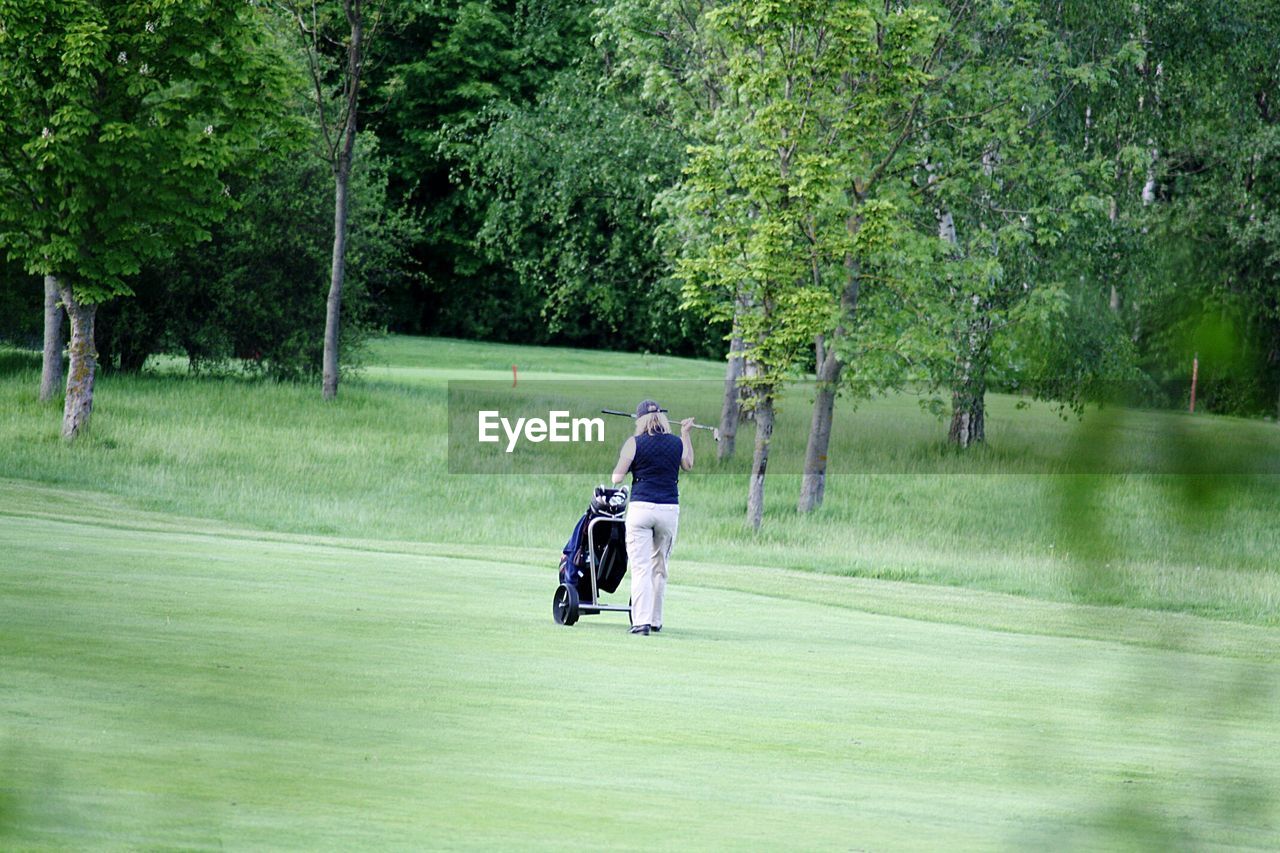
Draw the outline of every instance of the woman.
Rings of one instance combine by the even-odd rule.
[[[694,458],[690,436],[694,418],[682,420],[680,439],[673,436],[664,410],[653,400],[645,400],[637,406],[635,434],[624,442],[611,480],[616,486],[630,470],[634,478],[626,518],[626,543],[631,576],[632,634],[646,635],[662,630],[663,606],[668,570],[668,559],[675,540],[679,521],[678,480],[680,470],[692,470]]]

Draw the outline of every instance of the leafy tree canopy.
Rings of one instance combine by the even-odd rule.
[[[263,23],[264,10],[242,0],[101,2],[97,0],[0,0],[0,246],[30,273],[55,273],[73,283],[78,300],[92,304],[130,291],[125,278],[178,245],[201,240],[232,200],[222,174],[229,164],[278,143],[285,130],[283,99],[293,83],[291,65],[283,60]]]

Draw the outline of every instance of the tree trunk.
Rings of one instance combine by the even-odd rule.
[[[743,421],[754,421],[754,408],[752,402],[753,396],[757,393],[754,387],[741,385],[741,379],[753,380],[759,377],[761,370],[759,362],[749,358],[744,358],[742,366],[742,372],[739,378],[738,401],[739,401],[738,412],[739,428]]]
[[[962,357],[960,377],[953,389],[953,412],[948,435],[948,442],[962,448],[985,442],[985,410],[986,372],[991,330],[990,320],[984,317],[971,321],[965,341],[966,351]]]
[[[977,316],[968,319],[966,331],[960,343],[961,352],[957,359],[958,377],[952,384],[953,410],[948,433],[948,442],[965,449],[976,442],[985,442],[985,391],[986,355],[990,336],[991,322],[979,298],[976,294],[971,300]],[[938,216],[938,234],[941,239],[951,244],[953,257],[960,258],[961,253],[953,217],[949,209],[943,209]],[[983,157],[984,170],[988,175],[995,166],[985,151]],[[952,289],[953,298],[957,295]]]
[[[359,0],[344,0],[343,5],[351,35],[347,50],[347,65],[345,90],[346,112],[341,125],[341,148],[333,152],[332,160],[335,184],[334,238],[330,288],[327,301],[323,361],[322,397],[325,401],[336,399],[339,380],[339,350],[341,301],[345,275],[345,258],[347,231],[349,179],[353,161],[358,125],[358,101],[363,62],[363,8]]]
[[[834,404],[839,386],[843,364],[838,355],[838,343],[848,334],[846,324],[852,324],[858,305],[860,290],[860,263],[849,253],[844,261],[846,279],[844,290],[841,295],[841,321],[836,327],[830,341],[820,341],[817,350],[817,388],[806,451],[801,488],[797,506],[798,513],[807,513],[819,507],[824,499],[830,437],[833,423]],[[849,218],[847,225],[850,236],[855,235],[861,227],[861,215]]]
[[[71,285],[61,284],[61,295],[70,323],[71,331],[64,414],[61,435],[70,441],[88,429],[92,409],[97,354],[94,343],[94,322],[97,305],[83,305],[76,300]]]
[[[755,431],[755,443],[747,509],[747,519],[754,530],[759,530],[762,523],[764,507],[764,486],[774,422],[773,401],[773,388],[758,389],[754,413]]]
[[[731,339],[724,388],[724,395],[719,427],[720,441],[717,448],[717,456],[719,461],[723,462],[731,459],[734,454],[740,409],[738,381],[743,371],[743,358],[744,342],[737,329]]]
[[[965,449],[975,443],[985,443],[985,395],[983,390],[964,389],[953,392],[953,413],[948,436],[948,442]]]
[[[39,396],[40,403],[49,402],[61,390],[63,383],[63,365],[62,312],[58,279],[52,275],[45,275],[44,280],[44,292],[45,290],[42,374]]]
[[[938,229],[939,237],[943,240],[950,243],[954,246],[958,245],[957,233],[952,212],[948,209],[944,209],[938,217]]]
[[[818,368],[817,377],[817,388],[805,456],[802,481],[797,509],[802,514],[820,507],[824,497],[829,444],[833,420],[834,405],[842,366],[835,354],[834,347],[828,347]]]
[[[1150,158],[1145,181],[1141,191],[1141,199],[1144,207],[1152,205],[1155,201],[1158,187],[1156,169],[1159,159],[1159,150],[1154,145],[1154,140],[1149,139],[1148,144],[1152,145],[1149,152]]]
[[[341,303],[345,272],[345,255],[347,231],[349,164],[340,162],[335,170],[335,230],[332,255],[331,282],[327,300],[323,360],[323,385],[322,396],[324,400],[333,400],[337,395],[339,379],[339,338]]]

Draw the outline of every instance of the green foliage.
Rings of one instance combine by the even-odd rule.
[[[840,354],[850,390],[920,382],[947,389],[980,354],[988,383],[1075,403],[1139,365],[1152,400],[1184,404],[1192,356],[1201,354],[1201,404],[1220,411],[1272,412],[1280,395],[1280,132],[1280,78],[1273,63],[1280,11],[1264,0],[1114,4],[1100,0],[873,3],[622,0],[606,3],[452,0],[387,6],[398,23],[369,57],[370,123],[381,139],[391,203],[380,206],[373,241],[395,257],[360,264],[389,274],[369,283],[366,298],[381,302],[389,327],[525,340],[712,353],[736,315],[772,381],[810,370],[815,337]],[[292,297],[321,257],[300,243],[322,233],[307,209],[318,179],[299,164],[275,162],[300,137],[286,102],[299,96],[299,63],[285,56],[260,7],[224,0],[193,7],[156,0],[126,5],[0,1],[0,243],[16,265],[0,280],[1,335],[37,334],[41,271],[58,270],[90,302],[136,289],[148,304],[168,304],[181,319],[170,322],[140,304],[103,309],[103,352],[119,366],[135,366],[158,346],[205,362],[261,353],[264,368],[284,376],[307,368],[303,332],[285,326],[312,311]],[[289,237],[271,235],[263,209],[308,224]],[[937,238],[942,213],[955,223],[954,248]],[[213,235],[209,256],[174,249]],[[272,163],[260,187],[242,163]],[[416,230],[393,211],[402,203],[422,221]],[[304,191],[286,200],[285,171]],[[161,299],[162,280],[188,295]],[[245,223],[218,225],[228,209]]]
[[[696,327],[678,312],[678,288],[665,274],[662,257],[653,245],[651,208],[657,191],[674,180],[680,162],[678,139],[620,90],[602,91],[588,79],[591,66],[560,73],[529,106],[500,104],[482,122],[488,128],[469,155],[467,183],[484,199],[484,223],[477,237],[492,262],[510,270],[541,310],[547,337],[608,348],[677,352],[716,351],[718,342],[705,326]]]
[[[236,177],[232,185],[239,212],[213,228],[210,242],[181,251],[127,280],[137,298],[102,307],[98,318],[99,346],[104,362],[125,369],[139,369],[149,355],[164,352],[184,354],[194,369],[225,369],[233,365],[285,380],[315,375],[320,371],[333,229],[333,175],[322,158],[286,151],[252,174]],[[418,234],[416,222],[390,205],[387,196],[386,164],[371,133],[360,137],[350,188],[350,225],[346,284],[343,292],[342,365],[352,367],[362,341],[386,320],[378,308],[382,295],[411,279],[407,249]]]
[[[603,829],[583,814],[606,814],[636,848],[760,849],[911,848],[938,837],[956,849],[1275,848],[1279,842],[1275,692],[1280,689],[1276,631],[1149,610],[1087,608],[954,588],[816,575],[716,558],[693,563],[679,542],[673,558],[666,631],[648,639],[629,637],[622,614],[594,616],[567,630],[549,621],[557,542],[540,551],[487,545],[299,536],[111,504],[112,524],[92,524],[109,500],[89,490],[0,482],[0,544],[7,552],[1,653],[6,665],[0,736],[0,845],[8,849],[272,847],[431,848],[598,848]],[[343,436],[377,463],[420,460],[423,434],[393,428],[378,405],[337,412],[300,399],[269,411],[266,423],[360,421],[362,430],[298,429],[286,453],[261,463],[265,477],[325,458]],[[563,540],[584,499],[580,484],[532,507],[557,516],[545,531]],[[222,429],[225,409],[182,420],[194,442],[175,449],[197,453]],[[580,755],[585,742],[608,746],[608,758],[575,768],[591,781],[566,792],[565,755]],[[414,506],[420,520],[452,515],[486,536],[465,503],[439,498]],[[387,496],[370,477],[353,518],[380,519]],[[290,391],[258,385],[227,399],[229,409]],[[302,506],[323,507],[334,495],[326,487],[300,494]],[[421,401],[390,390],[378,403],[404,406]],[[254,493],[213,485],[228,502]],[[682,510],[681,537],[700,529]],[[662,778],[637,785],[637,765]],[[565,725],[567,710],[590,725]]]
[[[659,61],[638,64],[652,91],[672,113],[693,115],[693,138],[683,180],[663,198],[670,245],[675,246],[677,275],[684,281],[685,306],[708,317],[735,321],[747,344],[747,355],[762,368],[754,381],[772,386],[806,363],[814,338],[855,320],[852,310],[863,272],[880,268],[888,257],[906,250],[905,221],[898,181],[886,178],[914,117],[918,96],[932,78],[927,70],[941,26],[940,16],[924,7],[885,11],[870,5],[818,2],[791,4],[724,3],[706,9],[698,21],[683,20],[680,6],[669,6],[661,33],[682,27],[687,57],[702,64],[684,75],[714,88],[702,101],[683,98],[689,89]],[[617,36],[620,44],[636,43],[636,27]],[[647,53],[660,57],[671,39]]]
[[[1111,195],[1113,215],[1105,227],[1081,235],[1077,270],[1098,293],[1116,292],[1117,316],[1133,346],[1134,356],[1166,405],[1186,406],[1193,357],[1201,350],[1200,406],[1243,413],[1274,412],[1280,389],[1280,282],[1275,273],[1277,183],[1274,170],[1280,79],[1274,64],[1275,45],[1280,37],[1280,8],[1253,0],[1223,0],[1211,3],[1065,4],[1061,20],[1074,56],[1085,58],[1095,55],[1104,32],[1113,44],[1127,39],[1132,45],[1126,60],[1114,63],[1097,85],[1071,93],[1063,132],[1115,165],[1086,177],[1095,191]]]
[[[1202,10],[1188,7],[1156,30],[1158,56],[1163,58],[1166,78],[1160,108],[1167,129],[1160,140],[1162,189],[1156,226],[1151,231],[1160,251],[1148,282],[1149,318],[1144,316],[1143,353],[1153,375],[1173,386],[1171,396],[1180,403],[1185,395],[1191,356],[1200,354],[1200,403],[1210,410],[1247,413],[1275,413],[1280,390],[1280,159],[1280,73],[1275,66],[1275,45],[1280,37],[1280,8],[1239,0],[1221,4],[1209,21]],[[1174,27],[1195,26],[1205,37],[1189,43]]]
[[[1036,2],[982,2],[954,8],[924,3],[883,10],[875,4],[714,4],[692,7],[639,0],[615,5],[601,16],[623,72],[643,76],[649,95],[686,126],[694,139],[682,182],[662,198],[687,307],[720,320],[737,319],[770,383],[805,365],[815,337],[834,347],[848,368],[843,375],[861,389],[916,383],[982,397],[988,384],[1025,389],[1076,405],[1106,382],[1131,381],[1133,352],[1121,327],[1089,313],[1101,303],[1080,289],[1081,277],[1115,272],[1109,253],[1131,255],[1132,246],[1115,242],[1127,229],[1104,228],[1117,169],[1143,184],[1150,155],[1140,129],[1106,111],[1130,95],[1119,81],[1145,54],[1135,38],[1060,33]],[[1082,150],[1067,102],[1101,104],[1088,118]],[[1099,138],[1112,134],[1116,148],[1103,150]],[[1074,6],[1056,15],[1080,15]]]
[[[1086,403],[1150,404],[1156,391],[1139,370],[1133,344],[1120,318],[1110,311],[1105,297],[1091,288],[1040,288],[1023,304],[1026,310],[997,343],[993,387],[1029,393],[1039,398],[1053,401],[1082,414]],[[1043,299],[1052,300],[1052,304],[1032,304]]]
[[[1034,2],[976,3],[971,16],[958,22],[942,61],[952,71],[923,108],[928,128],[916,146],[924,166],[916,180],[931,198],[931,216],[919,226],[938,230],[941,245],[931,272],[938,284],[924,310],[941,343],[920,362],[921,380],[979,405],[988,385],[1022,388],[1075,405],[1103,379],[1119,380],[1117,358],[1125,349],[1106,325],[1081,331],[1074,323],[1097,324],[1100,318],[1077,310],[1082,306],[1097,307],[1098,301],[1071,295],[1078,273],[1079,233],[1105,219],[1106,203],[1083,177],[1112,166],[1061,137],[1060,105],[1072,90],[1107,72],[1116,61],[1114,55],[1099,55],[1079,65]]]
[[[264,10],[240,0],[215,0],[195,5],[162,0],[102,4],[79,0],[3,0],[0,4],[0,246],[31,273],[55,272],[72,283],[81,302],[99,302],[130,291],[125,279],[176,247],[207,238],[210,226],[230,207],[223,176],[229,166],[279,143],[283,94],[292,82],[290,63],[283,61],[263,24]]]
[[[400,5],[398,26],[378,43],[369,68],[370,102],[381,105],[368,119],[390,161],[391,197],[421,213],[424,228],[412,252],[427,278],[410,288],[388,293],[393,328],[509,340],[544,340],[546,335],[539,294],[512,274],[510,266],[490,260],[490,247],[477,240],[487,216],[488,193],[470,185],[468,165],[485,134],[490,109],[509,102],[517,110],[529,105],[559,72],[589,52],[589,4],[578,0],[538,3],[521,0],[449,0],[440,3]]]

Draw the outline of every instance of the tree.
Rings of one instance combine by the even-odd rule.
[[[275,54],[259,8],[236,0],[221,0],[181,7],[159,0],[121,4],[73,0],[0,0],[0,245],[32,274],[56,276],[71,328],[70,357],[62,434],[71,439],[87,428],[92,409],[95,370],[94,323],[97,304],[130,292],[123,278],[181,245],[201,240],[231,203],[221,176],[228,165],[268,140],[289,77],[287,64]]]
[[[1151,177],[1151,202],[1139,224],[1150,249],[1146,274],[1137,279],[1141,303],[1130,305],[1126,318],[1147,372],[1166,389],[1166,401],[1185,406],[1191,360],[1199,353],[1201,382],[1198,409],[1249,414],[1275,411],[1280,388],[1280,172],[1275,165],[1280,155],[1280,72],[1274,48],[1280,35],[1280,10],[1273,4],[1251,0],[1232,0],[1222,3],[1146,9],[1147,65],[1159,69],[1159,100],[1148,95],[1152,144],[1162,153]]]
[[[635,86],[655,117],[690,147],[709,141],[705,135],[721,110],[739,106],[736,93],[724,86],[733,47],[714,26],[706,26],[707,18],[720,4],[713,0],[615,0],[594,12],[600,31],[596,40],[605,50],[605,63],[616,86]],[[739,294],[735,309],[723,313],[723,321],[730,329],[717,456],[723,462],[733,457],[738,426],[744,414],[750,416],[744,397],[751,393],[744,378],[758,375],[758,366],[749,362],[737,312],[750,309],[748,295]],[[688,232],[678,227],[670,230],[669,255],[681,255]]]
[[[392,328],[398,331],[529,342],[563,340],[549,333],[541,314],[546,304],[537,288],[527,288],[496,250],[499,235],[492,229],[481,235],[496,203],[508,211],[510,199],[496,198],[488,187],[474,187],[476,148],[486,142],[489,124],[520,113],[525,127],[542,121],[539,134],[555,129],[555,117],[541,115],[531,107],[540,94],[550,98],[555,77],[591,55],[590,1],[566,0],[532,3],[521,0],[442,0],[430,3],[398,3],[396,25],[377,43],[377,64],[368,69],[370,92],[381,107],[367,119],[390,163],[391,197],[422,217],[423,229],[412,253],[425,274],[421,282],[389,294]],[[520,255],[534,256],[532,247]]]
[[[617,89],[602,90],[588,77],[595,63],[584,63],[584,69],[562,72],[531,105],[501,104],[484,118],[488,128],[471,151],[467,179],[485,216],[477,238],[493,262],[507,267],[539,305],[548,335],[572,344],[649,351],[715,352],[715,332],[679,310],[679,288],[668,276],[653,240],[654,221],[651,209],[656,193],[674,180],[681,159],[678,138],[651,118],[627,92]]]
[[[342,295],[346,269],[350,176],[356,149],[360,97],[369,48],[383,22],[385,4],[379,0],[286,0],[284,7],[297,26],[303,45],[311,80],[321,142],[321,155],[331,168],[334,182],[334,216],[330,286],[327,299],[323,352],[322,398],[329,401],[336,397],[339,383],[339,347]]]
[[[917,181],[929,196],[940,244],[937,296],[946,303],[932,314],[945,319],[940,330],[945,346],[927,368],[931,382],[949,390],[952,409],[947,441],[961,447],[985,441],[985,394],[993,381],[1017,382],[1019,360],[1012,352],[998,352],[1019,324],[1047,325],[1048,316],[1062,312],[1066,282],[1057,273],[1070,274],[1070,264],[1053,267],[1052,256],[1066,246],[1074,257],[1076,247],[1064,239],[1081,219],[1105,209],[1105,201],[1090,193],[1082,174],[1108,169],[1110,164],[1055,136],[1063,103],[1075,87],[1094,88],[1115,59],[1108,56],[1092,68],[1071,66],[1067,51],[1032,2],[978,4],[941,61],[947,78],[929,108],[966,116],[967,120],[936,123],[919,147],[925,165]]]
[[[943,7],[926,3],[898,8],[821,1],[787,5],[716,3],[691,22],[681,5],[668,14],[691,35],[649,46],[651,77],[671,91],[673,108],[704,101],[689,92],[707,92],[705,107],[691,109],[695,139],[684,184],[673,194],[675,218],[682,222],[680,272],[686,277],[686,304],[732,323],[745,355],[757,364],[758,378],[751,381],[757,422],[757,447],[750,504],[752,525],[758,525],[768,444],[761,439],[761,413],[767,422],[783,376],[812,356],[818,378],[799,505],[804,512],[822,502],[834,403],[846,364],[853,356],[864,284],[886,282],[887,258],[917,251],[909,213],[918,202],[910,195],[909,141],[920,131],[922,102],[937,78],[932,69],[949,35]],[[694,65],[682,75],[669,70],[682,60]],[[676,29],[664,20],[659,33]],[[727,395],[737,379],[726,380]]]
[[[686,305],[734,324],[747,356],[759,369],[749,383],[757,431],[747,518],[754,528],[761,523],[775,396],[816,341],[824,351],[819,402],[829,435],[830,411],[840,363],[836,352],[856,304],[862,256],[875,254],[897,225],[899,214],[893,202],[870,195],[904,137],[901,116],[910,109],[936,43],[937,17],[918,9],[881,16],[865,5],[817,1],[761,7],[753,3],[724,3],[704,14],[700,27],[716,41],[725,59],[717,103],[699,131],[682,184],[672,192],[668,206],[683,232],[677,272],[686,282]],[[891,140],[884,150],[865,143],[878,133]],[[825,472],[825,448],[818,452]]]
[[[332,172],[321,159],[308,155],[307,145],[291,144],[271,153],[269,158],[227,179],[239,207],[236,214],[211,227],[209,241],[183,249],[126,279],[134,298],[112,302],[98,309],[98,346],[103,366],[127,371],[140,369],[153,352],[185,355],[193,371],[235,369],[293,382],[321,376],[333,216]],[[344,371],[353,366],[361,344],[373,329],[386,324],[381,308],[382,297],[413,273],[406,253],[416,236],[416,221],[388,203],[386,165],[371,133],[361,132],[351,175],[351,218],[341,332]]]
[[[791,259],[792,303],[807,306],[786,322],[796,326],[783,333],[773,326],[779,306],[755,291],[763,279],[744,273],[736,289],[710,284],[720,315],[748,351],[754,346],[747,328],[763,315],[772,334],[809,336],[817,382],[798,507],[804,513],[822,503],[835,399],[851,375],[878,388],[901,380],[903,361],[923,362],[940,348],[924,334],[907,335],[897,345],[920,348],[893,359],[864,358],[851,373],[846,369],[885,335],[870,326],[903,316],[875,291],[887,290],[907,301],[955,310],[921,293],[935,248],[922,238],[919,220],[927,190],[916,183],[926,165],[931,128],[938,137],[978,126],[995,127],[1028,104],[1003,92],[987,103],[986,77],[999,77],[1001,64],[975,41],[975,33],[990,17],[1018,34],[1023,46],[1039,34],[1025,4],[954,2],[905,5],[811,3],[745,8],[733,3],[667,4],[655,0],[616,4],[608,17],[618,43],[668,110],[688,124],[694,142],[689,174],[700,168],[701,189],[752,197],[751,204],[677,210],[689,222],[736,217],[746,230],[777,228],[769,220],[780,210],[790,221],[761,252],[779,251]],[[779,192],[776,199],[751,196],[749,169],[724,150],[735,146],[777,152],[776,169],[761,180]],[[726,237],[701,242],[686,227],[679,240],[685,272],[698,268],[691,256],[715,257]],[[707,170],[697,159],[709,152],[727,159]],[[733,346],[725,394],[737,384]],[[735,409],[727,397],[722,422],[731,422]],[[692,294],[688,304],[707,308]],[[876,311],[861,308],[869,297]]]
[[[814,355],[816,386],[797,509],[803,513],[815,510],[823,502],[835,400],[857,348],[856,329],[863,324],[858,307],[867,283],[888,283],[894,274],[883,260],[890,254],[908,255],[913,244],[909,212],[915,204],[904,180],[903,161],[910,163],[914,139],[924,131],[926,97],[947,77],[934,69],[965,17],[969,4],[963,3],[950,13],[933,3],[895,9],[867,7],[861,43],[851,52],[857,66],[843,78],[827,137],[834,156],[847,166],[838,181],[843,217],[828,226],[848,236],[835,286],[825,288],[828,319],[815,336]],[[862,374],[876,385],[887,384],[889,379],[864,367]],[[945,110],[933,120],[966,121],[953,110]],[[822,283],[815,274],[815,284],[822,291]]]
[[[60,302],[60,289],[56,277],[47,273],[43,278],[44,288],[44,319],[41,386],[38,399],[43,403],[53,400],[63,382],[62,352],[63,348],[63,313]]]
[[[1111,198],[1106,227],[1076,231],[1076,265],[1081,285],[1091,287],[1110,305],[1115,321],[1097,324],[1122,334],[1145,376],[1142,402],[1185,406],[1192,357],[1201,352],[1201,407],[1245,413],[1272,410],[1280,389],[1280,347],[1274,254],[1274,144],[1280,81],[1273,50],[1280,33],[1280,11],[1272,3],[1244,0],[1197,4],[1122,3],[1076,0],[1044,6],[1076,64],[1100,70],[1099,85],[1078,88],[1067,97],[1058,135],[1111,165],[1105,172],[1084,173],[1093,193]],[[1080,293],[1075,304],[1093,303],[1096,294]]]

